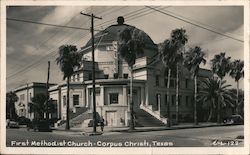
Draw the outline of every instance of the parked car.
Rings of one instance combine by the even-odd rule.
[[[50,123],[46,120],[42,119],[36,119],[34,120],[28,125],[27,130],[30,130],[31,129],[36,132],[36,131],[41,132],[50,132],[52,131],[50,127]]]
[[[93,127],[94,123],[95,122],[91,119],[90,121],[89,119],[88,127]],[[100,126],[100,123],[98,121],[97,119],[96,126]]]
[[[30,119],[23,116],[22,116],[18,118],[18,121],[19,125],[29,125],[31,123]]]
[[[6,127],[9,128],[19,128],[19,123],[16,121],[12,119],[7,119],[6,122]]]
[[[231,115],[231,116],[224,119],[223,122],[225,124],[236,124],[234,125],[239,124],[244,124],[244,120],[242,116],[240,115]]]

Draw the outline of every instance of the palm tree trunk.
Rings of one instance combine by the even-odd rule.
[[[209,115],[207,121],[208,122],[210,122],[212,118],[213,114],[213,107],[211,107],[209,111]]]
[[[10,107],[10,112],[9,110],[10,114],[10,119],[13,119],[13,114],[12,110],[13,112],[11,105]]]
[[[194,121],[195,125],[198,125],[197,114],[197,75],[195,75],[194,80],[195,87],[194,100]]]
[[[215,98],[212,98],[212,104],[210,108],[210,113],[208,118],[208,122],[211,121],[212,117],[213,117],[214,111],[216,108],[216,104],[215,106],[216,102],[215,104]]]
[[[237,115],[239,112],[238,108],[239,104],[239,81],[237,81],[237,93],[236,104],[235,111]]]
[[[171,127],[171,121],[170,106],[170,89],[169,91],[170,87],[170,80],[171,74],[171,70],[169,67],[168,71],[168,75],[167,88],[167,116],[168,114],[167,118],[168,116],[167,125],[169,127]]]
[[[131,71],[130,86],[130,130],[134,130],[135,129],[134,126],[135,126],[134,121],[134,116],[133,101],[133,84],[132,86],[133,82],[133,67],[132,66],[130,67]]]
[[[221,106],[220,102],[220,98],[218,98],[217,101],[217,123],[220,124],[221,122],[221,117],[220,119],[221,113],[220,115],[221,109],[220,111],[221,107],[219,106]],[[222,79],[220,79],[219,86],[220,89],[221,87]]]
[[[179,119],[178,115],[179,117],[179,69],[178,64],[177,62],[176,71],[177,69],[176,76],[176,123],[178,126]]]
[[[66,128],[64,129],[69,130],[70,129],[69,120],[69,88],[70,82],[69,84],[70,77],[67,77],[67,96],[66,111]]]

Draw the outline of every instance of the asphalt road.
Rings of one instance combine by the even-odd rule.
[[[242,124],[237,126],[229,126],[215,127],[201,128],[189,129],[169,130],[159,131],[141,132],[129,133],[111,132],[96,136],[89,136],[83,135],[79,132],[72,133],[72,132],[59,131],[51,132],[52,133],[27,131],[24,129],[7,129],[6,138],[7,136],[6,143],[7,146],[24,147],[28,146],[39,147],[49,147],[53,146],[62,147],[89,147],[93,146],[98,147],[118,147],[122,146],[133,147],[204,147],[208,146],[237,147],[245,145],[241,140],[236,140],[235,138],[240,135],[244,135],[243,128]]]

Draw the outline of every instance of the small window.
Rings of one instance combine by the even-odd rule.
[[[176,80],[172,79],[170,81],[170,88],[175,88],[175,81]]]
[[[23,101],[25,97],[25,95],[23,94],[20,95],[20,100]]]
[[[88,75],[88,79],[91,80],[92,80],[92,73],[89,73]]]
[[[165,95],[165,105],[169,104],[167,103],[168,95]]]
[[[77,81],[80,81],[80,76],[81,75],[77,74]]]
[[[73,95],[73,105],[79,105],[79,95]]]
[[[75,75],[73,75],[73,82],[75,82]]]
[[[157,86],[159,86],[159,75],[156,75],[155,80],[156,87]]]
[[[165,78],[164,81],[165,87],[167,87],[168,78]]]
[[[110,100],[110,104],[118,104],[118,93],[111,93],[109,96]]]
[[[123,78],[126,79],[128,79],[128,74],[123,74]]]
[[[176,95],[172,95],[172,106],[174,106],[176,102]]]
[[[188,108],[189,104],[189,96],[186,96],[185,103],[186,101],[186,105]]]
[[[161,103],[161,95],[160,94],[156,94],[156,105],[158,110],[159,110],[159,106]]]
[[[64,94],[63,99],[63,106],[66,106],[66,96]]]
[[[182,102],[182,96],[180,94],[178,97],[178,106],[181,106]]]
[[[189,84],[189,79],[185,79],[185,88],[188,88]]]

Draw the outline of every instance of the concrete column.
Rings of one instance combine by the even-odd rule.
[[[86,86],[86,100],[85,107],[86,107],[90,108],[89,101],[89,90]]]
[[[84,85],[82,93],[83,95],[82,97],[83,105],[81,106],[86,107],[86,87]]]
[[[99,100],[100,103],[99,104],[100,106],[104,106],[104,101],[105,103],[104,96],[104,86],[100,86],[100,102]]]
[[[125,86],[123,86],[123,102],[124,100],[123,105],[129,105],[127,100],[128,96],[127,95],[127,87]]]
[[[143,105],[144,107],[145,103],[145,87],[143,86],[142,85],[140,90],[141,92],[141,105]]]
[[[145,105],[148,106],[149,104],[148,98],[149,98],[148,86],[146,85],[145,89],[144,93],[145,91],[144,95],[145,93],[145,98],[144,96],[145,100]]]

